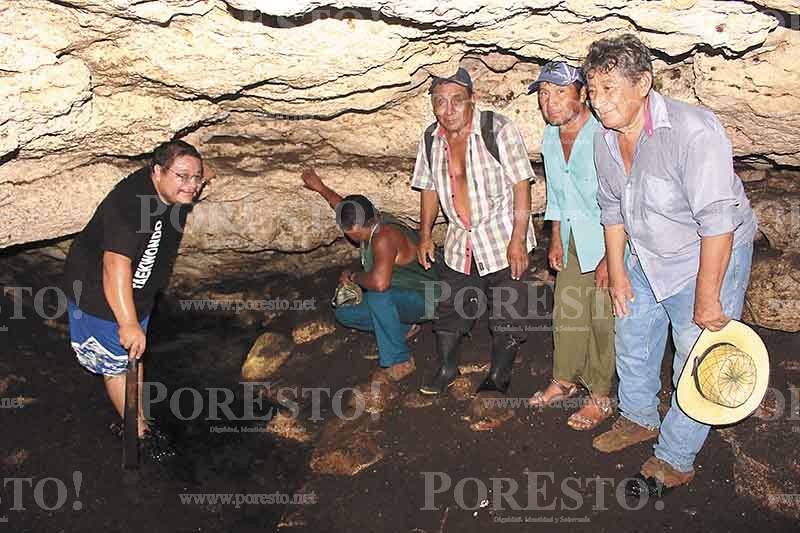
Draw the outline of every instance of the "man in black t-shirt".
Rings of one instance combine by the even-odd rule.
[[[165,287],[180,243],[188,209],[203,183],[203,163],[200,155],[194,147],[183,141],[171,141],[162,144],[155,151],[150,165],[135,172],[119,182],[100,204],[88,224],[73,242],[67,259],[64,284],[69,296],[68,309],[71,343],[81,365],[90,372],[103,376],[109,397],[118,413],[123,416],[125,375],[129,357],[141,358],[146,348],[146,330],[157,292]],[[149,427],[143,415],[140,396],[138,433],[141,438],[148,437]],[[143,364],[139,373],[140,391],[144,372]]]

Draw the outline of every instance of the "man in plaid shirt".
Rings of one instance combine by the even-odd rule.
[[[420,143],[411,187],[421,190],[421,212],[419,262],[428,269],[435,260],[431,233],[440,205],[448,220],[443,261],[439,266],[443,292],[434,326],[441,366],[432,380],[419,390],[425,394],[442,394],[459,374],[457,350],[460,340],[471,328],[474,322],[488,310],[492,337],[491,370],[477,391],[498,391],[505,394],[510,382],[513,361],[519,346],[526,337],[524,321],[528,313],[528,255],[536,243],[530,220],[530,182],[535,178],[522,136],[509,118],[497,114],[476,110],[471,78],[465,69],[459,68],[456,74],[447,78],[434,78],[430,90],[432,105],[437,122],[426,131]]]

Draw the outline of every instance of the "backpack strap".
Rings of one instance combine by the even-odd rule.
[[[429,169],[432,173],[432,149],[434,134],[438,125],[436,121],[426,128],[424,135],[425,148]]]
[[[481,136],[487,149],[494,159],[499,163],[500,161],[498,145],[494,130],[494,117],[495,113],[492,111],[483,111],[480,118],[481,128]],[[435,133],[438,123],[434,122],[426,129],[424,134],[425,148],[429,167],[432,171],[432,147]]]
[[[485,111],[481,113],[480,123],[481,121],[481,135],[487,149],[497,162],[500,163],[499,150],[497,140],[494,130],[494,111]]]

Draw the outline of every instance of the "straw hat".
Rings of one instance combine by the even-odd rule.
[[[760,404],[767,390],[769,375],[769,359],[765,345],[756,332],[746,325],[732,319],[722,330],[715,332],[704,330],[697,340],[688,357],[677,385],[677,402],[683,412],[699,422],[709,425],[724,425],[736,423],[753,413]]]

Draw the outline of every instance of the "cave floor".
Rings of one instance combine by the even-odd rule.
[[[770,511],[736,491],[733,447],[714,430],[698,458],[696,480],[658,502],[650,500],[638,511],[614,493],[651,453],[647,443],[608,456],[591,449],[591,437],[611,425],[609,420],[592,434],[575,432],[564,425],[569,412],[559,409],[533,410],[520,406],[509,421],[493,431],[472,432],[464,419],[468,404],[450,396],[418,409],[397,401],[372,422],[384,458],[352,477],[315,474],[309,466],[315,442],[299,443],[262,432],[219,432],[212,429],[230,423],[207,419],[208,400],[204,398],[202,415],[192,417],[192,394],[180,388],[230,388],[240,397],[239,370],[251,344],[265,328],[243,323],[234,313],[176,313],[174,302],[161,305],[150,327],[147,380],[163,383],[185,421],[178,418],[165,400],[156,405],[153,412],[177,441],[182,457],[167,467],[144,464],[138,472],[122,472],[120,443],[107,428],[115,420],[100,379],[81,370],[68,347],[64,320],[45,322],[29,309],[22,320],[10,320],[14,304],[3,298],[0,324],[9,328],[0,334],[0,398],[24,398],[24,408],[0,408],[0,470],[5,481],[0,497],[0,531],[143,531],[148,532],[237,531],[290,531],[468,532],[473,531],[797,531],[796,521]],[[276,378],[283,384],[338,390],[365,382],[377,363],[363,357],[375,347],[370,335],[338,329],[327,337],[299,346]],[[785,414],[772,423],[753,417],[736,427],[743,449],[778,466],[795,457],[800,425]],[[339,271],[333,269],[303,279],[271,278],[267,290],[318,300],[318,308],[303,315],[288,313],[273,320],[266,329],[290,335],[293,325],[308,318],[331,321],[328,299]],[[546,330],[530,332],[508,396],[526,398],[546,384],[552,363],[552,336]],[[315,502],[304,505],[259,504],[182,504],[181,493],[290,493],[313,491]],[[785,393],[797,377],[775,361],[800,360],[800,336],[760,330],[773,358],[772,386]],[[413,342],[418,371],[399,385],[402,397],[408,397],[436,366],[429,324]],[[513,510],[506,499],[501,511],[480,503],[479,487],[485,484],[493,501],[492,478],[512,478],[521,486],[514,500],[529,510]],[[464,349],[462,363],[485,362],[490,339],[485,322],[479,322]],[[316,418],[304,406],[297,419],[314,436],[335,415],[329,398]],[[798,494],[796,471],[786,470],[783,488]],[[425,481],[433,479],[438,489],[445,475],[451,479],[451,488],[435,494]],[[541,494],[527,488],[528,472],[536,473]],[[591,477],[608,478],[599,490]],[[661,382],[669,383],[667,357]],[[67,491],[62,502],[58,489],[61,482]],[[234,427],[256,427],[258,423],[242,422]],[[7,478],[31,478],[31,482],[12,482]],[[72,473],[81,472],[78,487]],[[322,351],[325,341],[335,348]]]

